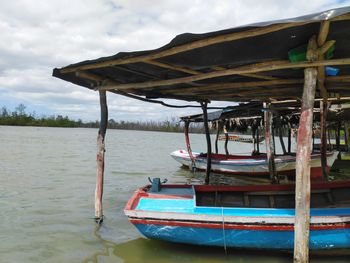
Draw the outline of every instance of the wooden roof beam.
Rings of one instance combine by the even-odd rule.
[[[266,89],[252,90],[248,90],[243,92],[235,93],[237,92],[218,93],[214,96],[216,97],[235,96],[243,97],[246,96],[259,94],[262,95],[267,95],[276,93],[278,91],[282,91],[283,89],[283,93],[293,93],[301,95],[302,91],[302,87],[298,88],[299,87],[289,87],[291,88],[275,89]],[[207,98],[208,97],[213,96],[210,94],[199,94],[199,96]]]
[[[151,81],[140,83],[136,83],[122,84],[113,86],[105,87],[100,87],[101,90],[118,89],[122,90],[129,89],[140,89],[171,85],[185,83],[219,77],[240,74],[261,72],[285,69],[298,68],[302,68],[322,66],[335,65],[350,65],[350,58],[343,58],[341,59],[310,61],[298,62],[292,63],[288,61],[284,61],[282,60],[258,63],[243,66],[231,69],[224,70],[206,73],[203,73],[193,76],[171,79],[155,81]]]
[[[202,73],[202,72],[186,68],[175,66],[168,64],[152,60],[148,60],[143,62],[149,64],[164,68],[172,70],[177,71],[183,72],[192,75],[196,75]]]
[[[247,73],[245,74],[239,74],[239,75],[247,77],[260,79],[269,80],[275,80],[279,79],[274,77],[263,75],[251,73]],[[225,70],[226,68],[218,66],[212,66],[211,68],[214,70],[218,71],[221,70]]]
[[[318,56],[318,60],[323,60],[324,58],[324,53],[330,48],[329,44],[328,46],[325,45],[329,30],[330,22],[331,21],[321,21],[320,26],[319,33],[317,39],[317,44],[320,49],[319,52]],[[321,91],[322,97],[326,100],[328,96],[328,93],[325,86],[325,67],[323,66],[319,66],[317,70],[318,70],[317,77],[317,85],[320,91]],[[333,43],[330,44],[334,44],[334,41]],[[323,51],[322,49],[323,46]]]
[[[302,84],[303,84],[303,79],[281,79],[279,80],[264,81],[238,82],[226,83],[210,84],[199,87],[175,88],[168,88],[161,91],[161,92],[166,94],[175,93],[192,93],[215,90],[216,91],[234,89],[248,88],[261,87],[268,87],[278,85]],[[347,76],[330,76],[325,79],[326,83],[333,83],[335,82],[346,83],[350,82],[350,76],[346,75]]]
[[[199,92],[215,90],[216,91],[232,89],[245,88],[249,88],[267,86],[283,85],[294,84],[302,84],[304,80],[300,79],[281,79],[279,80],[258,81],[244,82],[220,83],[214,84],[209,84],[201,87],[185,88],[170,89],[166,89],[162,90],[162,92],[167,93],[171,93],[176,92],[174,93],[182,92],[186,93],[187,92]]]

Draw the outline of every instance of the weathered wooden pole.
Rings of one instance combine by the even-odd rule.
[[[276,155],[276,151],[275,144],[276,146],[275,137],[275,130],[273,124],[273,115],[271,111],[271,123],[270,121],[271,125],[271,129],[272,141],[273,150],[273,154]]]
[[[207,106],[207,102],[200,102],[203,113],[203,118],[205,131],[206,135],[207,147],[207,164],[205,180],[205,184],[209,184],[210,180],[211,164],[211,156],[212,152],[211,147],[211,142],[209,130],[208,121]]]
[[[101,224],[103,220],[103,213],[102,198],[103,194],[104,172],[104,166],[105,144],[105,137],[108,121],[108,112],[106,96],[106,91],[99,91],[101,115],[100,126],[98,133],[97,142],[97,175],[96,179],[95,198],[95,221],[99,224]]]
[[[279,135],[280,144],[282,148],[283,154],[285,155],[287,153],[285,145],[283,138],[283,133],[282,120],[280,119],[280,115],[278,118],[278,124],[277,122],[278,127],[277,127]]]
[[[256,152],[256,128],[254,127],[251,128],[253,143],[253,151],[252,155],[253,153],[255,156]]]
[[[321,164],[323,176],[324,179],[328,180],[327,163],[327,138],[326,127],[327,111],[328,107],[327,102],[327,100],[322,100],[324,101],[320,101],[320,132],[321,142],[320,146],[321,156]]]
[[[273,118],[272,113],[270,109],[270,103],[264,103],[264,109],[265,139],[266,147],[267,159],[269,168],[270,176],[272,183],[278,183],[278,179],[275,166],[274,154],[275,150],[274,149],[274,145],[272,135],[273,137],[272,130],[272,124]]]
[[[337,158],[339,160],[341,160],[341,149],[340,145],[341,129],[341,121],[339,118],[337,121],[336,138],[336,147],[337,151],[339,151]]]
[[[347,151],[350,152],[350,122],[348,121],[344,121],[344,128],[345,132],[346,142],[345,142],[347,146]]]
[[[215,142],[215,153],[218,154],[218,140],[222,127],[221,122],[219,121],[217,121],[217,130]]]
[[[225,145],[224,143],[225,153],[227,155],[229,155],[228,146],[229,135],[228,134],[228,128],[229,122],[230,121],[226,120],[224,125],[224,129],[223,129],[225,136]]]
[[[336,135],[336,148],[339,152],[340,150],[340,139],[341,135],[340,137],[341,129],[341,122],[338,118],[337,122]]]
[[[310,165],[312,132],[313,112],[317,75],[317,68],[306,68],[304,71],[304,87],[302,101],[301,112],[297,140],[296,165],[295,211],[294,238],[294,263],[305,263],[309,262],[309,241],[310,219],[310,193],[311,189],[310,182]],[[312,61],[318,59],[316,38],[314,35],[309,41],[307,53],[307,60]]]
[[[190,143],[189,134],[189,129],[190,121],[186,120],[185,123],[184,127],[185,139],[187,150],[188,153],[191,160],[191,165],[190,170],[194,171],[196,169],[194,156],[193,156],[191,147]]]
[[[331,131],[329,127],[327,130],[328,137],[327,135],[328,140],[328,144],[330,149],[333,149],[331,139]]]
[[[313,127],[312,129],[312,152],[314,152],[315,146],[315,131]]]
[[[291,128],[292,129],[290,124],[288,124],[288,152],[290,155],[291,151],[291,136],[292,132]]]
[[[261,153],[260,152],[260,148],[259,145],[260,141],[259,134],[259,128],[261,127],[258,126],[256,131],[257,145],[257,154]]]

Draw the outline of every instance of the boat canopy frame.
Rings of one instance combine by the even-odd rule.
[[[158,49],[148,51],[122,52],[112,56],[81,62],[53,70],[53,76],[90,89],[99,91],[103,98],[101,91],[107,91],[140,100],[163,104],[168,104],[155,99],[172,99],[199,102],[205,116],[208,103],[212,101],[226,101],[241,102],[258,101],[268,103],[269,107],[274,102],[301,100],[301,108],[296,157],[296,172],[294,242],[294,262],[309,262],[310,203],[310,162],[314,101],[318,99],[327,104],[329,100],[350,100],[350,6],[295,18],[271,21],[201,34],[183,34],[176,37],[168,44]],[[103,183],[104,155],[99,154],[96,189],[100,189],[96,199],[102,199],[102,188],[98,185]],[[306,50],[301,59],[295,60],[287,53],[302,47]],[[98,200],[96,215],[102,215],[102,200]],[[333,72],[340,72],[338,76],[326,75],[327,66]],[[321,151],[325,152],[325,145],[321,145]],[[98,145],[104,145],[104,139]],[[103,122],[99,130],[103,130]],[[103,220],[97,220],[100,224]],[[105,119],[105,114],[101,119]]]

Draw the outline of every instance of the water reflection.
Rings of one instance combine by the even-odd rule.
[[[154,240],[150,240],[145,238],[139,238],[118,244],[109,241],[102,238],[97,227],[93,233],[103,245],[104,249],[93,254],[82,261],[82,263],[115,262],[136,263],[134,262],[151,263],[165,262],[172,263],[184,262],[201,263],[219,263],[223,262],[240,263],[248,262],[253,263],[257,262],[262,263],[278,263],[291,262],[292,256],[291,252],[232,249],[228,249],[226,253],[223,248],[215,247],[207,247],[173,243]],[[312,255],[311,262],[325,263],[330,261],[340,263],[349,262],[349,250],[339,251],[344,256],[328,255]]]
[[[192,262],[194,263],[199,262],[203,263],[228,262],[236,263],[249,262],[290,262],[291,258],[290,254],[274,253],[274,256],[278,255],[279,257],[273,259],[271,258],[272,254],[261,251],[256,251],[253,253],[247,253],[246,251],[229,249],[226,254],[223,248],[211,247],[203,247],[183,244],[179,244],[147,239],[145,238],[139,238],[119,244],[103,239],[99,231],[99,227],[97,226],[94,232],[95,236],[103,246],[103,249],[94,253],[83,260],[82,263],[113,262],[122,262],[129,263],[142,262],[146,263],[175,262]]]

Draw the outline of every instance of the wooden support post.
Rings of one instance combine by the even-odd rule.
[[[292,130],[290,129],[292,129],[289,123],[288,128],[288,151],[289,155],[291,152],[291,138]]]
[[[104,172],[104,166],[105,144],[105,137],[108,121],[108,112],[106,96],[106,91],[99,91],[100,98],[101,118],[100,122],[100,126],[97,139],[97,175],[96,179],[95,198],[95,219],[96,223],[101,224],[103,220],[103,213],[102,198],[103,194]]]
[[[230,121],[226,120],[224,126],[225,142],[224,146],[225,150],[225,154],[228,155],[229,155],[228,146],[229,135],[228,134],[228,128],[229,122]]]
[[[345,132],[346,142],[345,142],[347,146],[347,151],[350,152],[350,123],[349,121],[345,121],[344,124],[344,128]]]
[[[264,110],[265,130],[265,136],[266,150],[269,169],[270,174],[270,178],[273,184],[274,183],[278,183],[278,179],[275,167],[274,154],[274,145],[272,136],[272,122],[273,118],[272,113],[270,110],[270,104],[264,103],[264,107],[265,111]]]
[[[338,118],[337,122],[336,133],[336,148],[339,152],[340,150],[340,136],[341,126],[341,122]]]
[[[308,68],[304,70],[304,80],[305,78],[301,110],[297,140],[296,167],[295,209],[294,240],[294,263],[305,263],[309,262],[309,241],[310,219],[310,193],[311,189],[310,182],[310,170],[311,148],[312,133],[313,111],[317,78],[317,68]],[[307,60],[312,61],[318,59],[316,38],[314,35],[309,41],[307,53]]]
[[[190,143],[189,134],[189,129],[190,121],[185,121],[184,130],[185,135],[185,139],[187,150],[188,153],[191,160],[191,165],[190,170],[195,171],[195,169],[196,169],[194,156],[193,156],[191,147]]]
[[[221,132],[222,126],[220,121],[217,121],[217,128],[216,126],[217,130],[215,142],[215,153],[218,154],[218,140],[220,132]]]
[[[327,142],[326,123],[328,106],[327,104],[327,100],[323,100],[325,101],[320,101],[320,128],[321,142],[320,146],[321,156],[321,164],[323,176],[325,180],[328,180],[327,163]]]
[[[315,131],[313,126],[312,128],[312,152],[314,152],[315,146]]]
[[[336,139],[336,148],[339,152],[337,158],[339,160],[341,160],[341,149],[340,145],[341,129],[341,121],[339,118],[337,121],[337,127],[336,134],[337,132]]]
[[[280,142],[282,149],[284,155],[286,155],[287,152],[283,138],[283,128],[281,127],[279,127],[279,136]]]
[[[275,144],[276,146],[275,137],[275,130],[273,126],[273,116],[271,112],[271,128],[272,140],[273,154],[276,155],[276,149]]]
[[[259,127],[260,129],[259,125],[256,131],[257,145],[257,154],[260,154],[260,150],[259,143],[260,145],[260,140],[259,135],[260,137],[259,132]]]
[[[333,149],[331,139],[331,131],[329,127],[327,130],[328,137],[327,135],[328,141],[328,145],[330,146],[327,146],[331,149]]]
[[[251,128],[253,143],[253,150],[252,155],[256,155],[256,141],[257,143],[256,138],[256,128],[251,127],[253,128]]]
[[[212,152],[211,147],[211,142],[209,130],[208,121],[207,106],[207,102],[202,102],[200,103],[203,111],[203,115],[204,125],[206,135],[207,147],[207,166],[205,180],[205,184],[209,184],[210,180],[211,164],[211,156]]]
[[[282,150],[284,155],[286,155],[287,151],[286,150],[285,144],[283,138],[283,134],[282,119],[281,121],[280,116],[279,118],[278,116],[279,120],[277,124],[278,124],[277,130],[278,128],[278,133],[281,146]]]

